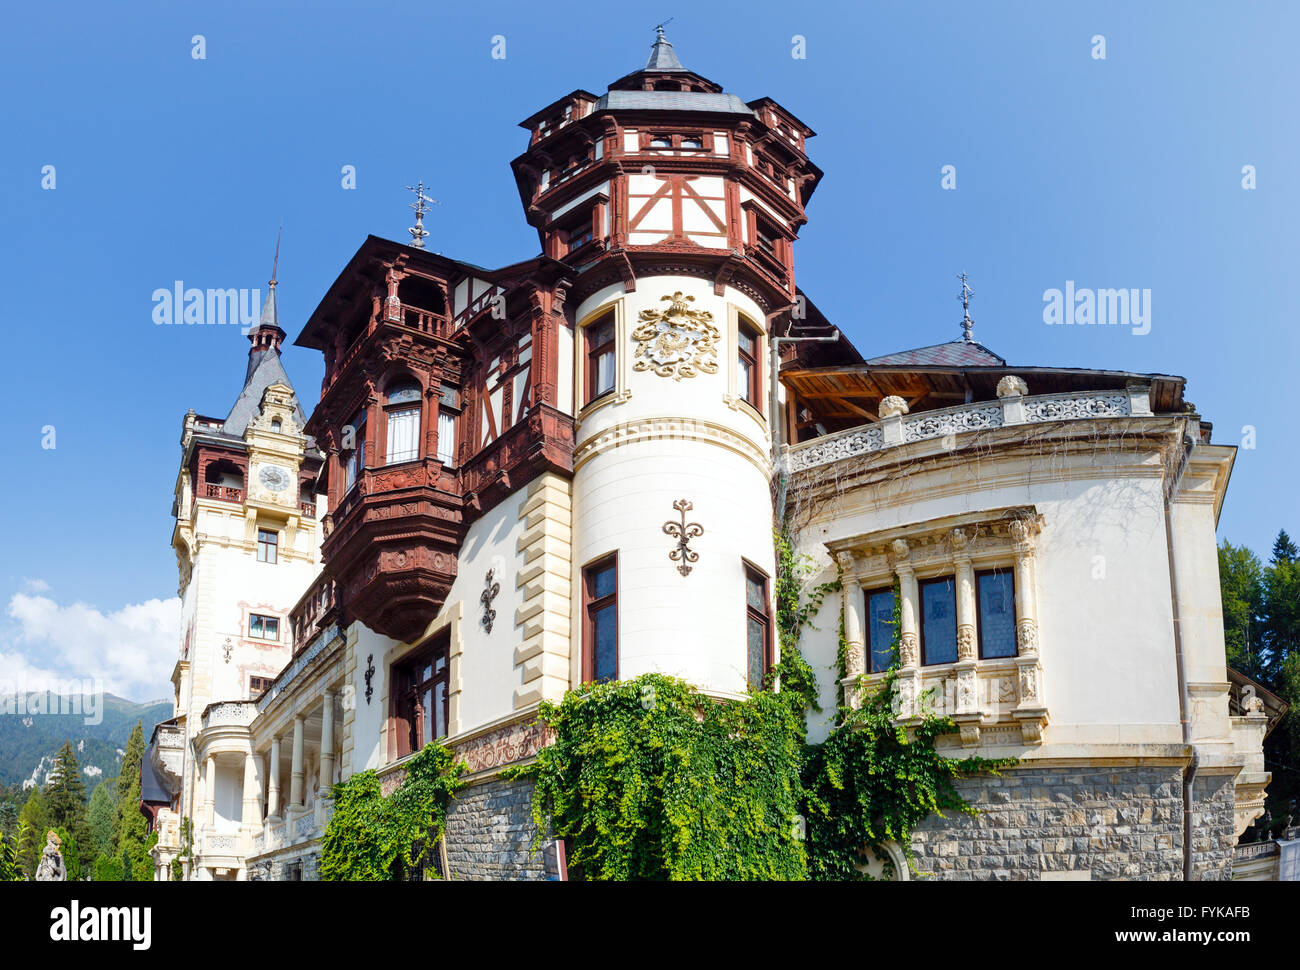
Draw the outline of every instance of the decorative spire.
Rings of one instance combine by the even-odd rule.
[[[268,285],[268,296],[266,301],[263,305],[259,324],[259,328],[263,326],[270,326],[278,328],[278,317],[275,292],[278,281],[278,254],[281,242],[282,226],[277,233],[277,240],[273,262],[273,270]]]
[[[413,238],[412,247],[420,249],[424,249],[424,239],[430,234],[423,228],[423,218],[429,205],[441,204],[425,194],[422,180],[419,180],[416,187],[406,186],[407,190],[416,194],[416,201],[408,205],[416,212],[415,225],[407,229]]]
[[[283,227],[277,232],[277,241],[273,263],[273,270],[268,285],[269,289],[267,297],[262,306],[258,325],[246,332],[251,345],[249,362],[245,382],[250,379],[261,361],[268,353],[278,354],[286,333],[279,327],[276,296],[276,289],[278,281],[278,255]]]
[[[973,293],[967,282],[967,275],[964,271],[959,277],[962,287],[959,299],[963,307],[963,320],[962,325],[963,341],[967,343],[973,343],[973,332],[974,322],[969,313],[969,306],[970,298]]]
[[[651,54],[644,69],[649,71],[684,70],[674,51],[672,44],[665,37],[664,28],[673,18],[671,18],[656,26],[657,38],[652,48]]]

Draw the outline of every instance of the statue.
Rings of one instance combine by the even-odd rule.
[[[47,842],[44,848],[35,876],[35,881],[66,881],[66,870],[60,850],[61,842],[59,836],[51,829],[47,834]]]

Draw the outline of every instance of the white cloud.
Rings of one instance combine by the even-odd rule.
[[[39,578],[24,578],[22,581],[23,590],[28,593],[38,594],[50,591],[51,587],[49,583]]]
[[[107,613],[81,602],[64,605],[47,596],[20,592],[10,598],[7,613],[12,622],[0,632],[0,679],[14,682],[59,679],[97,679],[104,691],[140,701],[171,695],[169,677],[179,648],[180,599],[152,599]],[[27,580],[25,584],[48,585],[39,580]]]

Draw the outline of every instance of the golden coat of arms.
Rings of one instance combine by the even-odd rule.
[[[638,317],[640,324],[631,335],[636,344],[634,371],[652,370],[657,375],[679,381],[703,373],[712,374],[717,372],[717,346],[722,336],[712,322],[712,312],[693,309],[688,306],[695,298],[678,292],[660,298],[670,304],[666,310],[647,309],[641,311]]]

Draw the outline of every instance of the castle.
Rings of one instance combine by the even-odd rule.
[[[547,743],[535,712],[580,683],[665,672],[719,698],[744,699],[776,663],[773,521],[787,522],[795,547],[843,589],[824,603],[801,642],[830,713],[843,689],[850,705],[888,666],[895,587],[900,595],[899,720],[906,725],[929,696],[958,726],[942,743],[954,752],[1020,759],[1014,770],[961,782],[980,816],[930,819],[913,836],[917,872],[953,879],[1230,878],[1236,837],[1264,807],[1263,738],[1277,714],[1225,665],[1214,530],[1235,455],[1185,400],[1181,377],[1010,364],[965,332],[957,341],[864,359],[795,284],[793,249],[821,174],[806,153],[813,130],[771,98],[745,101],[681,64],[661,29],[647,63],[597,94],[577,89],[522,121],[528,146],[511,164],[527,222],[538,231],[541,255],[493,271],[424,250],[421,227],[412,246],[368,236],[325,294],[295,340],[325,358],[320,403],[307,417],[283,368],[274,282],[252,342],[243,388],[226,418],[185,415],[173,513],[183,615],[174,718],[156,729],[145,766],[159,878],[182,855],[186,879],[313,879],[334,783],[371,768],[392,791],[410,754],[438,738],[467,764],[470,787],[454,799],[437,865],[450,878],[547,878],[552,857],[531,850],[530,782],[500,777]],[[812,740],[826,736],[830,714],[811,720]]]

